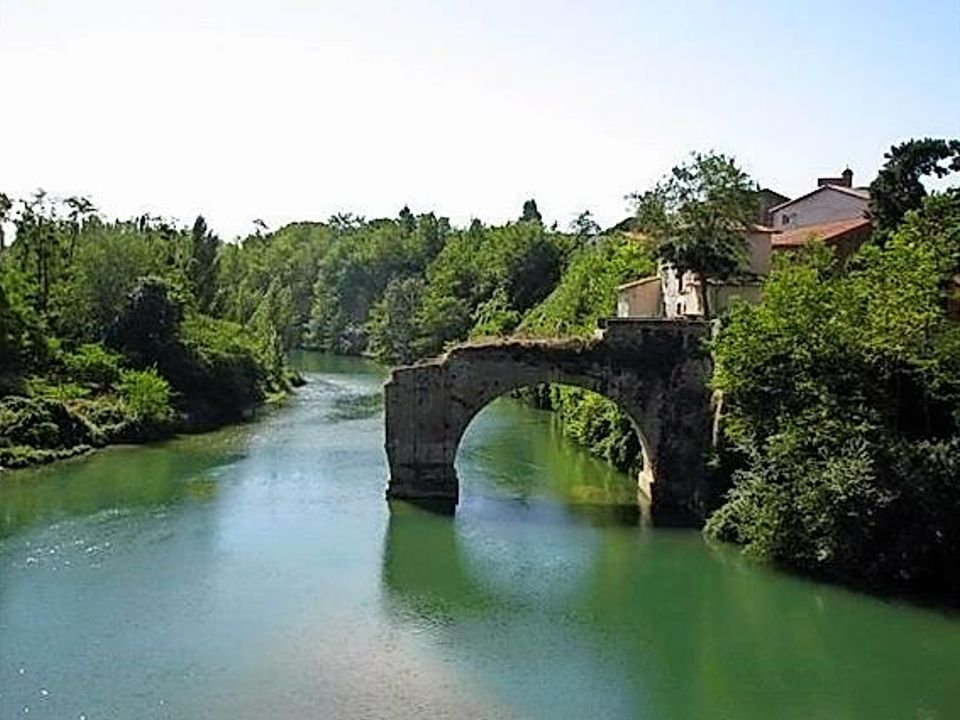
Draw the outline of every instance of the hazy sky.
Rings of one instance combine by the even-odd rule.
[[[393,215],[406,203],[416,212],[433,210],[463,224],[474,215],[491,222],[516,217],[525,198],[534,196],[547,220],[565,224],[587,207],[606,225],[626,215],[625,194],[648,186],[693,148],[732,152],[759,182],[793,196],[810,188],[818,175],[835,174],[849,163],[863,184],[872,179],[889,144],[914,136],[960,136],[960,0],[662,1],[593,0],[589,2],[312,0],[0,0],[0,189],[18,197],[42,186],[55,195],[86,194],[108,215],[130,216],[147,211],[188,221],[200,211],[225,238],[250,231],[255,217],[274,227],[292,219],[322,219],[339,210],[371,216]]]

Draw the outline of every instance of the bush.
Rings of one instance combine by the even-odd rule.
[[[172,411],[170,405],[170,385],[155,369],[122,371],[119,386],[120,396],[133,419],[143,427],[154,427],[166,425],[172,418]]]
[[[105,388],[116,383],[120,380],[120,366],[121,356],[108,350],[100,344],[86,344],[79,346],[75,352],[64,352],[61,356],[61,361],[68,376],[75,381],[90,383]]]
[[[58,449],[99,444],[101,440],[95,428],[73,413],[62,403],[51,399],[10,396],[0,400],[0,446],[6,447],[27,446],[40,449]]]

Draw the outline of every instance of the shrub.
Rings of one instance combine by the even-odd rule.
[[[72,413],[63,403],[47,398],[31,398],[16,396],[10,396],[0,400],[0,445],[5,447],[26,446],[49,449],[68,448],[83,445],[97,444],[101,441],[96,430],[81,418]]]
[[[119,391],[124,403],[134,420],[143,426],[148,427],[163,425],[169,422],[172,417],[170,402],[170,384],[152,368],[144,370],[125,370],[121,372]]]
[[[100,344],[86,344],[80,346],[73,352],[66,352],[61,355],[61,361],[69,377],[76,381],[94,384],[103,388],[118,382],[121,374],[120,367],[121,356],[108,350]]]

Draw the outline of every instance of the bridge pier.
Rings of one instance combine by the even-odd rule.
[[[414,366],[395,369],[385,387],[386,447],[391,472],[386,496],[449,511],[457,505],[459,485],[454,466],[458,444],[471,419],[493,399],[513,390],[545,383],[562,383],[586,388],[614,400],[632,420],[640,438],[647,467],[642,482],[651,497],[651,512],[655,521],[676,524],[699,524],[716,501],[705,466],[711,438],[712,416],[708,386],[711,364],[704,340],[710,332],[706,324],[694,322],[632,321],[610,320],[603,338],[587,341],[507,341],[459,346],[439,358]]]
[[[419,464],[398,465],[392,468],[386,498],[406,501],[443,512],[453,512],[459,501],[459,484],[454,467],[446,464]]]

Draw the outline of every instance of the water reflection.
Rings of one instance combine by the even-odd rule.
[[[111,448],[86,458],[80,458],[51,466],[5,473],[0,484],[0,540],[33,526],[71,517],[83,517],[107,510],[125,510],[146,509],[193,500],[212,500],[218,492],[218,483],[210,473],[217,468],[235,462],[243,456],[233,442],[214,443],[188,438],[171,445],[165,444],[143,447],[123,447]]]
[[[482,415],[465,444],[458,468],[465,492],[456,518],[438,517],[399,502],[392,505],[384,541],[381,581],[387,609],[396,620],[445,649],[500,702],[531,718],[884,718],[948,718],[955,705],[960,626],[936,615],[890,605],[835,588],[816,585],[753,565],[731,548],[706,546],[697,532],[646,528],[639,507],[616,504],[622,493],[615,480],[602,475],[588,462],[567,462],[542,425],[536,430],[537,415],[498,406],[489,425]],[[950,642],[929,644],[919,641],[917,633],[948,633]],[[577,502],[591,493],[611,504]]]

